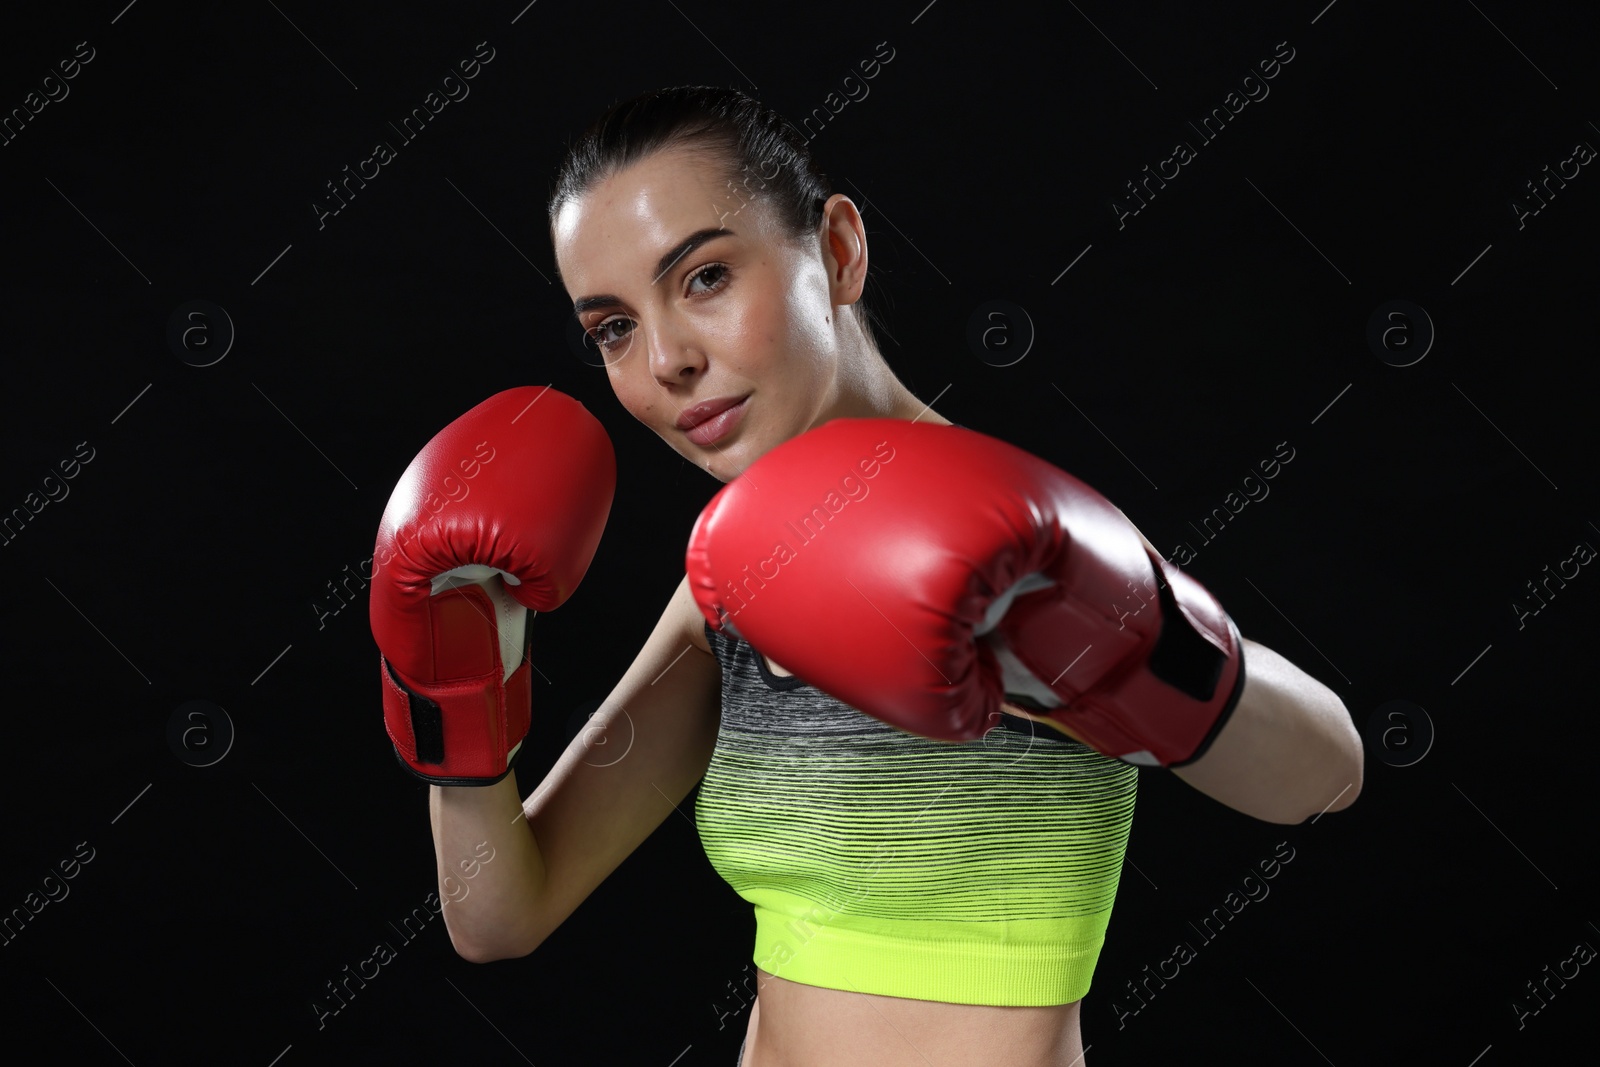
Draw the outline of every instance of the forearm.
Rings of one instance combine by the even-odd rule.
[[[528,938],[523,933],[536,920],[536,904],[545,873],[542,857],[522,806],[514,772],[491,786],[430,786],[430,815],[443,911],[453,946],[462,957],[480,963],[524,954]]]
[[[1352,804],[1362,785],[1363,745],[1346,708],[1333,692],[1275,652],[1249,639],[1243,640],[1246,682],[1236,708],[1203,757],[1173,772],[1196,789],[1241,812],[1269,822],[1295,824],[1326,810],[1339,810]]]

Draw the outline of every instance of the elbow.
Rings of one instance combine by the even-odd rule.
[[[1358,740],[1356,757],[1349,763],[1347,784],[1329,806],[1328,810],[1337,811],[1343,810],[1351,806],[1359,796],[1363,785],[1364,761],[1360,753],[1360,744]]]
[[[1349,808],[1359,796],[1363,782],[1363,764],[1359,739],[1356,739],[1353,757],[1330,760],[1325,774],[1318,776],[1318,783],[1311,792],[1297,791],[1293,794],[1281,797],[1277,803],[1263,805],[1250,813],[1262,821],[1284,825],[1301,825],[1309,820],[1314,822],[1324,814]]]
[[[463,944],[451,940],[457,955],[467,962],[482,964],[527,956],[528,952],[509,950],[501,946],[491,945]]]
[[[460,943],[452,939],[452,944],[458,956],[467,962],[481,964],[492,962],[502,959],[509,958],[485,946],[480,946]]]
[[[538,945],[529,945],[525,947],[505,941],[487,940],[472,940],[451,930],[450,935],[453,950],[464,960],[472,963],[483,964],[504,960],[521,958],[531,954]]]
[[[449,930],[450,941],[453,949],[460,958],[471,963],[488,963],[505,957],[495,951],[493,946],[485,943],[472,941],[453,930]]]
[[[1329,781],[1333,798],[1323,810],[1334,811],[1344,810],[1352,805],[1360,794],[1364,779],[1365,752],[1362,738],[1341,705],[1344,716],[1343,744],[1339,748],[1336,759],[1332,761],[1335,769]]]
[[[1356,801],[1362,789],[1364,777],[1364,752],[1361,740],[1352,728],[1346,745],[1342,746],[1335,759],[1330,760],[1326,775],[1322,777],[1318,792],[1306,798],[1303,808],[1293,820],[1283,820],[1297,824],[1309,819],[1314,821],[1325,813],[1346,810]]]

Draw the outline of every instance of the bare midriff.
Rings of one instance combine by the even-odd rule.
[[[1080,1001],[1062,1005],[1030,1007],[971,1005],[909,999],[812,986],[788,981],[758,969],[758,995],[751,1012],[741,1067],[969,1067],[1085,1067],[1079,1023]]]

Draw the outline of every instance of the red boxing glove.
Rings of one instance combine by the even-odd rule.
[[[523,632],[527,609],[550,610],[566,601],[588,570],[608,517],[616,482],[615,454],[604,428],[579,402],[553,389],[528,386],[498,392],[449,424],[411,462],[391,496],[378,531],[370,603],[371,629],[379,646],[385,726],[400,762],[421,779],[437,785],[491,785],[509,773],[531,719],[531,665]]]
[[[999,723],[1002,702],[1027,707],[1099,752],[1142,766],[1178,766],[1201,756],[1236,705],[1245,678],[1240,634],[1233,622],[1205,588],[1154,553],[1119,510],[1086,484],[1024,450],[968,429],[890,419],[836,419],[772,449],[716,494],[696,522],[687,553],[688,576],[699,607],[712,627],[731,630],[800,678],[852,706],[909,732],[944,740],[975,740]]]

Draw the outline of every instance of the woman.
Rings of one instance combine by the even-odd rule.
[[[626,759],[597,761],[580,735],[524,803],[511,775],[488,788],[431,788],[431,812],[441,878],[486,838],[500,857],[480,870],[472,894],[445,913],[454,946],[479,962],[529,954],[701,782],[696,819],[713,866],[756,908],[758,993],[739,1060],[745,1067],[874,1067],[975,1064],[1057,1067],[1084,1063],[1079,1014],[1113,905],[1133,810],[1137,770],[1041,726],[1020,708],[983,741],[947,744],[895,730],[803,684],[741,641],[709,627],[682,583],[637,658],[590,723],[603,732],[635,738]],[[860,304],[869,259],[861,214],[815,169],[802,136],[742,93],[700,87],[649,92],[604,114],[570,151],[549,206],[552,242],[565,288],[624,408],[687,459],[727,483],[772,447],[837,417],[886,417],[949,424],[897,380],[878,350]],[[1338,698],[1278,656],[1248,640],[1249,680],[1230,721],[1203,758],[1175,772],[1220,801],[1267,820],[1295,823],[1326,807],[1346,807],[1359,791],[1360,743]]]

